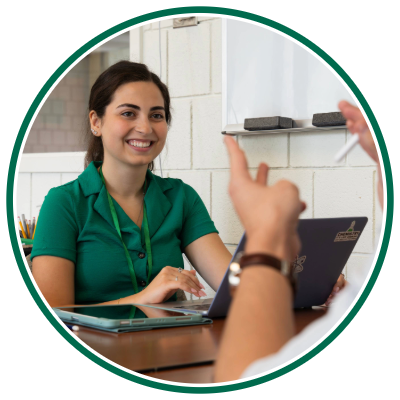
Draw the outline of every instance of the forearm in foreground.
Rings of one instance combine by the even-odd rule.
[[[214,378],[216,382],[224,382],[239,379],[246,368],[253,362],[276,352],[288,341],[294,336],[294,319],[292,307],[292,290],[287,279],[277,271],[264,266],[246,267],[241,276],[241,281],[233,300],[226,323],[217,360]]]

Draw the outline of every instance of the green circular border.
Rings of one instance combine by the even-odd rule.
[[[382,267],[389,243],[393,221],[394,195],[391,166],[386,146],[380,128],[374,115],[365,98],[352,80],[340,66],[327,54],[315,44],[298,33],[285,26],[274,21],[254,14],[233,9],[214,7],[199,7],[183,7],[168,9],[150,13],[128,20],[109,29],[92,39],[70,56],[53,74],[39,92],[29,109],[25,117],[18,133],[11,157],[7,183],[6,206],[9,232],[13,250],[22,276],[30,292],[40,309],[56,330],[80,352],[100,366],[121,377],[140,384],[154,388],[173,392],[188,393],[219,393],[243,389],[264,383],[277,378],[297,368],[315,356],[326,347],[340,334],[356,315],[368,297],[377,279]],[[285,33],[306,46],[329,64],[343,79],[355,95],[366,113],[375,133],[381,153],[386,176],[387,204],[387,211],[385,228],[381,247],[374,270],[363,292],[351,311],[337,328],[322,342],[308,353],[289,365],[264,376],[243,382],[219,386],[190,387],[156,382],[133,375],[110,364],[94,354],[68,334],[56,318],[49,311],[36,290],[28,274],[20,252],[19,243],[15,230],[13,200],[14,181],[18,157],[25,134],[32,118],[40,103],[50,88],[71,64],[95,45],[112,35],[137,24],[157,18],[181,14],[197,14],[199,13],[219,14],[243,18],[263,24]]]

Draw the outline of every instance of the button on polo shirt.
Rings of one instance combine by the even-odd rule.
[[[50,190],[41,208],[40,217],[36,230],[31,258],[46,255],[60,257],[72,261],[75,265],[75,304],[93,304],[114,300],[134,294],[133,287],[123,246],[114,225],[109,207],[106,191],[97,170],[101,163],[93,161],[76,180]],[[150,235],[153,263],[151,281],[165,266],[184,267],[182,253],[187,245],[206,234],[217,232],[202,201],[195,190],[178,179],[168,178],[164,179],[154,175],[148,170],[146,176],[148,187],[144,200],[146,205]],[[143,231],[127,215],[113,198],[122,237],[133,263],[138,284],[139,290],[143,290],[146,285],[148,270]]]

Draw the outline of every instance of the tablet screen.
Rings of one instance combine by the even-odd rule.
[[[110,305],[106,306],[88,306],[72,307],[58,308],[62,311],[98,318],[113,319],[135,319],[158,318],[185,316],[183,315],[193,316],[193,314],[188,314],[181,312],[173,312],[140,305],[141,306],[125,305]]]

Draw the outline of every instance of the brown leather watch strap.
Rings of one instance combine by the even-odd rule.
[[[266,254],[260,253],[256,253],[254,254],[247,254],[249,255],[244,254],[241,258],[240,261],[240,266],[242,269],[248,266],[253,265],[266,265],[276,269],[281,272],[281,265],[282,265],[280,260],[272,256]]]
[[[242,255],[239,262],[241,270],[245,268],[252,265],[262,265],[273,268],[283,274],[282,265],[282,261],[272,256],[262,253],[256,253],[254,254]],[[290,268],[287,273],[286,278],[288,279],[293,291],[293,295],[295,295],[297,290],[297,282],[296,275],[294,272],[293,263],[288,264]]]

